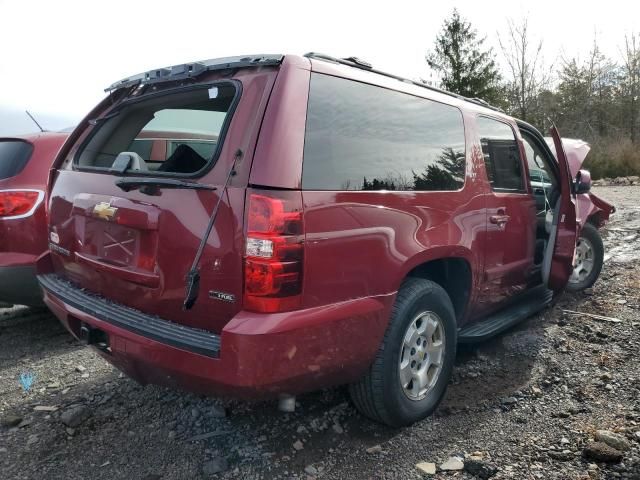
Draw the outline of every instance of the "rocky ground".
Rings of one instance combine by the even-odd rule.
[[[588,293],[560,297],[555,306],[490,342],[459,350],[456,371],[444,402],[434,416],[409,428],[394,431],[366,420],[353,409],[343,388],[300,396],[295,413],[278,413],[274,402],[252,403],[208,399],[152,386],[142,387],[120,374],[90,350],[78,345],[47,312],[16,308],[0,313],[0,479],[196,479],[200,478],[399,479],[441,478],[579,479],[640,478],[640,275],[640,187],[634,186],[593,189],[617,205],[619,211],[603,235],[609,255],[600,280]],[[568,313],[563,310],[596,314],[608,319]],[[19,380],[33,383],[27,394]]]

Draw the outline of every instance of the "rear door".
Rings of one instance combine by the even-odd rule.
[[[528,188],[524,165],[518,140],[512,125],[501,119],[479,116],[476,123],[490,189],[486,196],[486,206],[487,210],[486,227],[485,268],[483,281],[481,302],[487,310],[494,309],[526,289],[534,273],[534,264],[536,213],[535,200]]]
[[[185,325],[218,333],[241,307],[243,282],[242,272],[243,224],[246,187],[258,130],[276,74],[276,68],[239,70],[231,80],[228,75],[208,74],[198,84],[176,89],[174,85],[156,85],[147,97],[145,88],[136,98],[99,113],[100,120],[87,127],[66,157],[53,186],[50,204],[50,245],[56,273],[80,287],[116,302]],[[175,139],[177,132],[186,133],[190,140],[201,139],[208,144],[215,138],[211,156],[186,144],[177,146],[164,163],[142,157],[134,142],[146,132],[162,131]],[[200,295],[193,309],[183,310],[186,277],[215,206],[220,199],[220,209],[200,262]],[[136,180],[183,181],[184,188],[151,187],[122,189],[117,182]],[[225,180],[236,157],[238,163],[229,188],[224,190]],[[189,188],[188,184],[207,188]]]
[[[560,135],[555,125],[550,132],[554,142],[558,163],[560,196],[553,207],[553,218],[543,264],[543,279],[549,288],[555,291],[560,291],[566,286],[573,269],[573,262],[575,250],[577,233],[575,198],[572,185],[572,178],[567,158]]]

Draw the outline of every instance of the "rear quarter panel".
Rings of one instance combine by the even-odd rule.
[[[27,265],[33,263],[37,257],[47,250],[47,235],[45,202],[42,201],[32,215],[24,218],[6,219],[0,219],[0,266],[8,266]],[[50,167],[57,153],[68,136],[66,133],[44,133],[22,137],[33,145],[33,153],[25,168],[16,176],[6,179],[0,180],[0,190],[11,189],[32,189],[45,191]]]

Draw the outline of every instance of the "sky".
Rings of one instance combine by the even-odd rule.
[[[151,69],[210,58],[255,53],[304,53],[314,51],[341,57],[356,56],[373,64],[375,68],[411,78],[429,78],[430,74],[424,59],[444,21],[455,7],[487,40],[488,45],[494,47],[498,62],[503,62],[497,37],[506,35],[508,19],[518,20],[527,17],[533,36],[543,40],[545,60],[550,63],[575,56],[586,57],[596,35],[603,52],[618,61],[625,34],[640,33],[640,2],[627,0],[564,2],[553,0],[472,1],[468,0],[435,2],[399,0],[390,1],[326,0],[316,3],[308,1],[245,0],[241,2],[114,0],[103,2],[63,0],[52,1],[0,0],[0,46],[0,135],[26,133],[36,128],[23,111],[28,109],[45,128],[54,130],[75,125],[104,95],[104,88],[119,79]]]

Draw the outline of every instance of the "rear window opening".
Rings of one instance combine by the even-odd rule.
[[[0,180],[10,178],[19,174],[26,166],[33,152],[33,146],[29,143],[25,141],[14,139],[9,140],[0,140]]]
[[[236,97],[236,86],[226,83],[214,87],[208,86],[201,89],[168,94],[130,102],[107,116],[107,120],[99,122],[75,158],[75,167],[145,175],[194,175],[211,167],[217,158]]]

